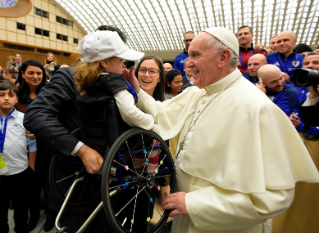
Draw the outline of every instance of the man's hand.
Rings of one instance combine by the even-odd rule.
[[[83,163],[85,167],[87,172],[93,174],[97,173],[101,167],[103,163],[103,157],[96,151],[85,145],[83,145],[76,154],[78,156],[79,156]]]
[[[290,79],[290,77],[287,73],[283,72],[281,72],[283,78],[286,83],[289,83]]]
[[[260,43],[257,43],[254,47],[254,51],[257,53],[259,53],[264,49],[264,45]]]
[[[140,90],[139,82],[138,81],[136,77],[135,78],[134,70],[134,66],[132,66],[129,70],[129,74],[127,78],[127,80],[132,86],[136,92],[138,94]]]
[[[296,129],[300,124],[301,123],[300,119],[296,114],[292,113],[289,117],[289,118]]]
[[[260,82],[256,83],[256,87],[260,89],[262,92],[266,94],[266,89],[264,83],[263,85],[263,81],[260,77],[259,80],[259,81]]]
[[[170,214],[170,217],[172,217],[180,215],[188,215],[188,212],[186,208],[185,199],[186,193],[184,192],[176,192],[178,193],[174,193],[167,196],[162,203],[162,207],[164,210],[168,210],[172,209],[173,210]]]

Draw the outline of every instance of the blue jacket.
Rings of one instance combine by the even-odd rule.
[[[284,111],[287,116],[291,116],[290,115],[297,106],[299,103],[299,97],[297,91],[292,87],[286,84],[284,84],[284,87],[282,91],[277,93],[272,93],[268,92],[266,93],[269,98],[281,109]]]
[[[268,64],[272,64],[275,65],[280,68],[281,71],[287,73],[291,78],[293,74],[293,71],[297,68],[302,68],[302,64],[303,62],[304,56],[300,55],[294,50],[293,53],[288,56],[288,58],[278,52],[271,53],[267,55],[266,56]]]
[[[175,60],[174,61],[174,67],[172,68],[179,70],[181,73],[183,77],[185,75],[184,68],[184,60],[189,56],[187,52],[185,52],[185,49],[183,52],[176,56]]]

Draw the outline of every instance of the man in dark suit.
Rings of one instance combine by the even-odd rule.
[[[25,115],[24,124],[27,129],[38,137],[42,138],[53,150],[53,154],[58,160],[69,161],[74,161],[74,156],[78,156],[84,165],[87,172],[93,174],[98,172],[103,162],[103,158],[97,151],[92,149],[84,144],[76,137],[71,133],[80,126],[80,121],[78,113],[78,109],[76,102],[78,96],[78,92],[75,87],[72,66],[58,70],[48,85],[43,88],[30,106]],[[60,226],[67,226],[71,232],[77,231],[101,200],[100,195],[88,204],[77,206],[67,207],[63,214],[60,222]],[[85,232],[106,232],[104,231],[113,232],[106,218],[104,211],[100,211],[91,223]],[[52,193],[49,186],[47,187],[48,201],[48,206],[59,211],[61,204]],[[103,25],[100,30],[117,31],[122,39],[126,39],[125,34],[121,32],[117,27]],[[57,173],[61,173],[65,168],[57,166]]]

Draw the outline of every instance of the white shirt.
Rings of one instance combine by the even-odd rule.
[[[33,140],[26,137],[26,130],[23,125],[24,114],[16,110],[15,109],[7,121],[7,128],[6,132],[4,145],[3,152],[2,156],[5,162],[8,171],[3,174],[7,176],[17,174],[25,170],[28,166],[28,151],[33,152],[37,151],[36,145],[36,141],[34,138]]]

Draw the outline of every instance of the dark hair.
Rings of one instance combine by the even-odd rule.
[[[98,27],[95,31],[113,31],[117,32],[120,37],[125,44],[127,43],[127,38],[124,32],[121,31],[118,27],[111,25],[102,25]]]
[[[241,26],[238,30],[236,34],[237,35],[239,31],[240,30],[244,28],[249,28],[249,29],[252,35],[253,33],[253,31],[251,27],[246,25],[242,25],[244,26]]]
[[[38,87],[37,86],[36,94],[38,94],[41,88],[46,85],[46,77],[45,79],[46,74],[44,69],[42,65],[39,61],[31,59],[26,61],[22,64],[22,65],[19,70],[19,73],[17,81],[20,85],[19,84],[18,92],[19,102],[22,103],[28,103],[27,101],[29,98],[30,90],[28,85],[22,75],[26,70],[28,66],[34,66],[38,67],[42,70],[43,78],[42,76],[42,81]]]
[[[9,88],[10,92],[14,92],[17,96],[18,90],[18,89],[12,82],[5,80],[0,80],[0,91],[4,90],[8,90]]]
[[[141,65],[142,62],[146,60],[154,60],[157,64],[160,70],[160,81],[155,88],[153,95],[153,98],[158,101],[163,101],[165,100],[164,96],[165,88],[165,75],[164,70],[163,63],[162,59],[156,56],[149,55],[151,56],[145,56],[141,59],[136,68],[135,73],[135,75],[138,79],[138,70]]]
[[[165,88],[165,92],[168,94],[172,93],[171,92],[171,90],[170,86],[167,85],[167,82],[171,83],[174,79],[176,76],[181,75],[180,71],[176,69],[172,69],[174,70],[170,70],[166,75]]]
[[[310,52],[306,54],[305,57],[316,55],[319,55],[319,52]]]
[[[7,68],[2,71],[7,73],[12,74],[12,78],[15,78],[13,74],[14,74],[14,70],[12,69]]]
[[[306,44],[300,43],[302,44],[295,45],[297,46],[293,49],[295,49],[297,53],[309,52],[313,52],[313,50]]]
[[[191,34],[195,35],[193,31],[188,31],[184,33],[184,38],[186,34]]]

